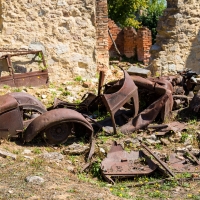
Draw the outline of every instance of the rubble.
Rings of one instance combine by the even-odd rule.
[[[63,160],[64,158],[64,157],[61,153],[55,152],[51,152],[49,153],[44,153],[40,155],[41,157],[48,161],[59,162]]]
[[[39,185],[45,182],[45,181],[42,177],[38,176],[29,176],[25,178],[26,182],[35,184]]]
[[[63,151],[64,154],[71,155],[78,155],[83,154],[90,149],[89,148],[89,147],[84,145],[76,144],[78,143],[74,143],[66,147]]]
[[[14,154],[2,149],[0,149],[0,156],[4,158],[8,157],[13,159],[14,160],[18,159],[16,158],[18,157]]]
[[[129,75],[142,76],[140,77],[147,78],[151,76],[151,71],[146,69],[141,68],[133,66],[131,66],[127,71]]]

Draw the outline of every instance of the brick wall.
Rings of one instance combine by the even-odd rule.
[[[137,55],[138,61],[143,61],[143,62],[146,66],[149,62],[150,54],[149,52],[152,44],[152,39],[151,32],[148,28],[144,27],[142,28],[140,28],[137,33]]]
[[[138,29],[138,31],[131,27],[129,27],[122,29],[117,26],[114,21],[113,21],[109,19],[108,22],[108,27],[111,33],[112,37],[115,42],[118,49],[122,55],[124,55],[129,58],[137,55],[137,57],[138,61],[142,61],[145,65],[147,65],[149,61],[150,55],[149,51],[152,44],[152,40],[151,31],[147,28],[145,27]],[[113,43],[112,40],[108,34],[108,48],[110,57],[117,57],[118,55]]]
[[[116,25],[114,21],[110,19],[108,21],[108,27],[112,36],[113,40],[114,40],[119,51],[122,55],[124,54],[124,50],[123,46],[124,42],[124,33],[122,29]],[[118,57],[118,54],[115,48],[111,38],[112,37],[108,36],[108,42],[109,56],[112,57]]]
[[[107,68],[108,68],[109,63],[108,44],[108,15],[107,0],[96,0],[96,53],[97,69],[100,70],[104,70]]]
[[[137,41],[137,34],[136,30],[132,27],[127,27],[129,28],[124,28],[124,55],[126,55],[126,57],[131,58],[129,57],[134,57],[136,55]]]

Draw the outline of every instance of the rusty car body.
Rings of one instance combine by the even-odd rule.
[[[28,142],[32,140],[36,135],[41,134],[47,143],[52,144],[58,144],[65,142],[69,135],[73,134],[76,136],[81,136],[92,137],[93,129],[90,123],[79,113],[73,110],[67,109],[58,109],[47,111],[43,104],[37,99],[31,95],[21,92],[13,93],[0,96],[0,139],[6,139],[10,138],[17,137],[21,134],[23,142]]]
[[[47,66],[44,56],[42,51],[38,51],[8,50],[0,50],[0,53],[3,54],[0,58],[1,65],[0,68],[0,74],[4,71],[9,73],[9,75],[2,76],[1,74],[0,79],[0,85],[7,85],[13,87],[28,86],[26,87],[34,86],[47,85],[49,80]],[[18,66],[24,69],[23,72],[19,72],[17,73],[15,68],[13,66],[12,58],[18,56],[31,56],[31,62],[33,62],[33,60],[39,64],[37,65],[43,65],[39,71],[31,71],[32,69],[28,72],[27,73],[26,67]],[[19,60],[18,62],[24,63],[23,62]]]
[[[122,133],[127,134],[144,127],[147,127],[160,114],[162,120],[163,120],[170,116],[173,106],[173,96],[172,98],[173,88],[171,82],[166,78],[158,78],[146,79],[141,77],[135,76],[133,77],[128,74],[125,70],[121,69],[124,74],[124,78],[117,81],[110,82],[104,85],[103,84],[104,76],[101,71],[100,76],[98,91],[98,96],[89,94],[87,99],[86,97],[83,102],[79,104],[74,104],[63,101],[59,99],[56,99],[54,105],[51,109],[60,108],[69,108],[77,110],[79,112],[90,115],[97,109],[101,111],[109,112],[111,117],[107,121],[94,123],[94,125],[98,123],[100,127],[102,127],[105,132],[111,132],[115,134],[119,131]],[[145,89],[146,94],[150,92],[153,96],[153,97],[144,110],[140,111],[139,101],[140,101],[138,94],[139,94]],[[111,119],[111,123],[107,122]],[[120,123],[116,123],[116,121],[120,121]],[[138,89],[140,90],[138,93]]]

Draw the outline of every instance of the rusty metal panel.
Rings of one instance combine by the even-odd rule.
[[[0,52],[7,52],[7,54],[4,55],[0,57],[0,58],[3,62],[2,61],[3,67],[2,65],[1,70],[5,70],[9,72],[9,75],[7,76],[0,77],[0,85],[8,85],[12,87],[28,86],[26,87],[34,86],[47,85],[49,80],[48,73],[48,71],[49,70],[45,69],[40,71],[21,73],[15,73],[12,64],[11,57],[23,55],[33,54],[38,55],[40,54],[42,59],[41,61],[43,64],[45,68],[46,68],[46,64],[43,53],[42,51],[1,51],[0,49]],[[10,53],[8,54],[8,52],[13,52],[15,53]],[[5,61],[7,62],[5,66]]]
[[[176,156],[178,155],[174,153],[169,155],[169,161],[167,163],[170,168],[176,173],[191,172],[196,173],[194,172],[199,173],[200,171],[200,165],[198,160],[193,158],[193,154],[192,156],[186,152],[182,157],[181,159],[180,156]]]
[[[131,177],[141,175],[147,175],[151,173],[156,170],[158,166],[142,151],[132,151],[129,153],[125,151],[124,150],[121,145],[114,142],[109,152],[108,153],[106,158],[102,161],[101,166],[101,170],[104,177],[109,181],[113,182],[111,178],[123,177],[123,178],[127,177]]]
[[[17,101],[19,105],[19,106],[23,104],[23,105],[25,104],[31,106],[29,105],[37,106],[46,111],[46,107],[43,105],[41,101],[40,101],[35,97],[27,93],[21,92],[13,92],[8,94],[13,97],[17,100]]]
[[[11,110],[17,107],[18,105],[16,100],[14,99],[16,98],[14,98],[7,94],[7,95],[0,96],[0,114],[7,111]]]
[[[119,87],[119,90],[115,92],[109,91],[111,89],[109,88],[103,92],[105,93],[102,96],[103,101],[108,111],[110,112],[112,120],[113,125],[114,133],[117,133],[116,126],[116,124],[114,116],[117,111],[127,102],[131,99],[132,99],[133,103],[132,108],[134,112],[134,116],[138,115],[139,105],[138,92],[137,87],[127,72],[123,70],[124,74],[124,79],[121,80],[115,83],[111,88],[117,86],[118,89]]]
[[[5,129],[7,129],[9,133],[8,137],[11,137],[17,135],[19,131],[23,131],[23,123],[22,117],[20,111],[18,107],[16,107],[16,108],[9,111],[5,112],[1,114],[0,115],[0,130]],[[0,137],[5,136],[5,131],[4,133],[2,132],[3,133]]]
[[[48,83],[48,72],[47,70],[43,70],[41,71],[31,72],[20,74],[14,74],[14,79],[15,85],[16,87],[25,86],[27,87],[34,86],[47,85]]]

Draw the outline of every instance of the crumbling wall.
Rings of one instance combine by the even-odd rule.
[[[200,4],[199,0],[167,0],[167,7],[163,14],[158,23],[157,29],[158,33],[156,39],[156,43],[152,46],[151,51],[151,64],[152,62],[151,70],[155,75],[157,71],[160,74],[174,73],[178,70],[182,70],[185,68],[190,68],[200,73],[200,27]]]
[[[123,56],[124,52],[124,33],[122,29],[116,25],[114,21],[110,19],[108,21],[108,27],[110,31],[110,33],[113,39],[114,40],[119,51]],[[113,58],[116,57],[118,57],[118,55],[116,51],[115,47],[112,40],[110,36],[108,36],[108,42],[109,56]]]
[[[97,29],[96,38],[96,55],[97,61],[96,59],[97,65],[97,70],[99,71],[103,71],[107,69],[108,69],[109,63],[108,44],[108,13],[107,0],[96,0],[96,31]]]
[[[129,28],[124,28],[123,33],[124,31],[124,53],[128,58],[136,56],[137,40],[137,33],[135,29],[131,27],[127,27]]]
[[[144,27],[138,29],[138,31],[131,27],[127,27],[122,29],[117,26],[114,21],[109,19],[108,23],[108,27],[110,31],[112,38],[109,35],[108,40],[108,44],[109,53],[110,57],[118,57],[118,55],[114,45],[112,39],[115,41],[117,47],[121,54],[121,55],[125,55],[128,59],[129,58],[137,56],[138,61],[142,61],[146,66],[149,62],[150,55],[149,51],[152,44],[152,39],[151,32],[148,28]]]
[[[66,81],[68,77],[79,75],[84,76],[87,78],[96,75],[96,58],[95,49],[96,45],[95,10],[95,1],[91,0],[29,0],[7,1],[1,0],[0,9],[1,16],[0,23],[0,40],[1,48],[8,48],[36,50],[41,49],[44,51],[48,66],[51,80],[59,82]]]
[[[148,28],[144,27],[142,28],[140,28],[137,33],[137,55],[138,61],[144,61],[142,62],[146,65],[148,65],[150,56],[150,50],[152,43],[152,37],[151,32]]]

